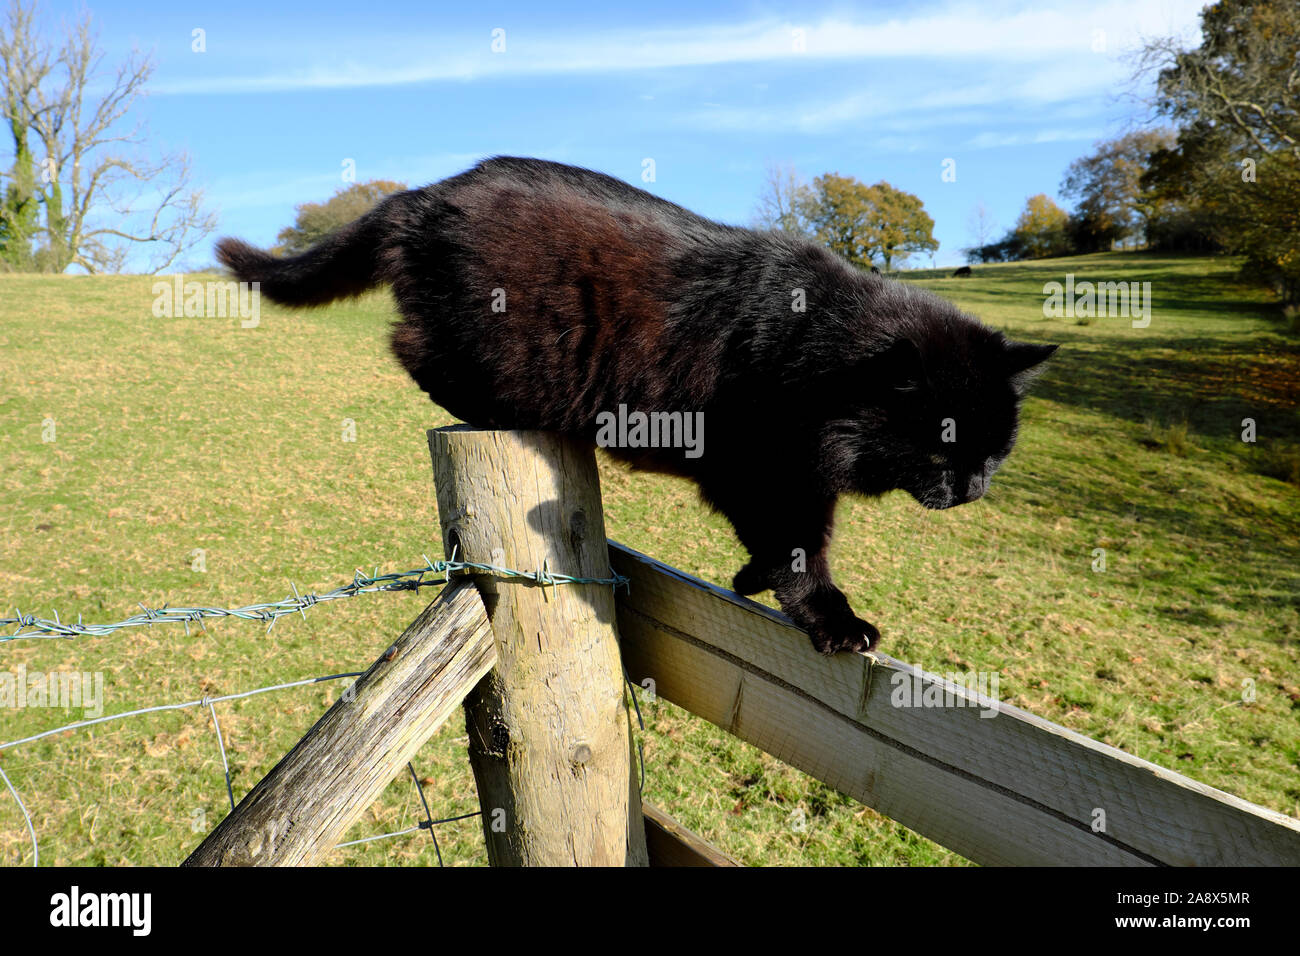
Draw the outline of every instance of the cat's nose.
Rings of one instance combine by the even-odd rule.
[[[968,480],[964,500],[966,502],[974,501],[982,497],[986,492],[988,485],[987,479],[982,475],[972,475]]]

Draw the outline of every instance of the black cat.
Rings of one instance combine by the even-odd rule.
[[[771,587],[784,610],[822,652],[869,649],[879,639],[877,628],[855,616],[826,564],[835,502],[845,491],[874,496],[902,488],[927,508],[942,509],[980,498],[1015,441],[1019,401],[1029,376],[1057,347],[1014,342],[922,289],[857,270],[817,244],[784,234],[721,225],[606,175],[541,160],[497,157],[442,182],[385,198],[375,209],[298,256],[281,259],[229,238],[217,244],[220,261],[275,302],[296,306],[320,304],[388,282],[402,317],[391,334],[394,352],[415,381],[441,406],[477,427],[555,430],[592,441],[616,433],[624,443],[608,449],[638,466],[688,476],[731,522],[752,559],[735,577],[734,588],[747,595]],[[620,414],[625,425],[639,414],[666,433],[685,416],[707,427],[693,456],[680,447],[652,447],[645,430],[607,427]]]

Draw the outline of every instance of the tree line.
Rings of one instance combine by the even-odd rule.
[[[993,219],[982,203],[973,211],[968,225],[975,242],[964,251],[969,262],[998,262],[1106,251],[1116,246],[1167,251],[1224,252],[1242,257],[1245,278],[1269,284],[1287,304],[1300,300],[1300,3],[1295,0],[1223,0],[1203,10],[1201,45],[1186,49],[1173,37],[1148,42],[1136,57],[1136,79],[1155,79],[1149,126],[1094,145],[1093,152],[1070,163],[1059,190],[1074,206],[1068,213],[1047,194],[1031,195],[1012,227],[995,240]],[[882,182],[870,186],[833,172],[804,184],[791,166],[768,167],[755,224],[814,237],[859,266],[891,265],[914,252],[934,252],[933,223],[918,198]]]
[[[1093,152],[1069,165],[1060,192],[1076,202],[1068,214],[1045,195],[1032,196],[1013,228],[996,243],[979,241],[966,252],[970,262],[987,262],[1095,252],[1126,244],[1164,251],[1221,251],[1242,256],[1245,277],[1270,284],[1285,303],[1300,301],[1300,5],[1293,0],[1224,0],[1202,11],[1202,41],[1189,50],[1170,37],[1147,43],[1138,57],[1138,75],[1154,75],[1153,116],[1169,125],[1132,132],[1096,145]]]
[[[1030,197],[1012,228],[996,240],[992,218],[981,203],[971,216],[968,262],[988,262],[1087,253],[1125,246],[1162,250],[1219,251],[1240,255],[1248,277],[1270,283],[1287,303],[1300,300],[1300,3],[1295,0],[1222,0],[1202,11],[1202,42],[1190,50],[1171,37],[1148,42],[1136,60],[1138,79],[1154,79],[1153,125],[1095,145],[1092,152],[1069,165],[1059,191],[1074,203],[1069,213],[1044,193]],[[12,0],[0,31],[0,63],[4,85],[0,113],[12,145],[13,164],[0,178],[0,269],[61,272],[74,265],[90,271],[120,271],[133,243],[157,249],[152,269],[160,271],[212,231],[215,219],[203,209],[201,192],[189,186],[189,160],[181,153],[151,159],[140,127],[123,128],[124,117],[152,74],[152,62],[136,53],[114,69],[105,71],[88,16],[68,27],[60,42],[41,38],[33,3]],[[937,251],[933,220],[918,197],[881,180],[871,185],[833,171],[805,183],[789,164],[768,168],[754,224],[814,238],[859,267],[892,269],[911,256]],[[386,194],[405,188],[400,182],[376,181],[346,185],[324,203],[304,203],[278,238],[279,252],[296,252],[363,213]]]

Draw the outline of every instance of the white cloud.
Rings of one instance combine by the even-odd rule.
[[[796,131],[806,133],[825,133],[868,122],[883,123],[892,129],[925,128],[950,124],[955,120],[967,123],[980,119],[972,111],[982,107],[1029,109],[1038,114],[1047,111],[1063,118],[1083,112],[1077,108],[1082,100],[1095,107],[1099,100],[1109,95],[1124,74],[1121,69],[1095,69],[1082,74],[1067,63],[1057,62],[1021,69],[1015,80],[997,76],[1002,70],[980,68],[974,72],[993,74],[985,81],[973,76],[963,86],[935,79],[933,88],[924,89],[914,74],[898,81],[893,85],[848,94],[834,100],[760,107],[705,107],[686,114],[680,120],[690,127],[739,131]]]
[[[1100,139],[1105,135],[1105,131],[1094,126],[1086,127],[1042,130],[1031,133],[999,133],[987,132],[976,135],[965,142],[963,146],[970,149],[980,149],[1038,144],[1052,142],[1078,141],[1083,140],[1091,141]]]
[[[262,74],[196,78],[157,78],[153,93],[190,94],[326,89],[469,80],[478,77],[620,72],[766,61],[884,60],[911,57],[969,58],[1004,63],[1013,71],[1018,64],[1050,62],[1068,54],[1091,53],[1101,60],[1134,45],[1142,36],[1193,33],[1203,0],[1111,0],[1085,5],[1067,0],[1049,0],[1043,3],[951,3],[938,9],[871,24],[829,17],[814,23],[769,19],[736,24],[547,35],[531,34],[522,29],[508,32],[505,52],[491,53],[488,37],[411,37],[404,49],[386,37],[381,43],[359,36],[349,39],[350,58],[342,62],[320,60]],[[1092,52],[1099,38],[1105,50]],[[802,51],[798,48],[796,31],[801,31]]]

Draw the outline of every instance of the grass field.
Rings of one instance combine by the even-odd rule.
[[[933,671],[998,671],[1002,698],[1065,726],[1273,809],[1300,817],[1300,347],[1258,292],[1237,285],[1227,260],[1116,254],[979,268],[970,280],[919,271],[908,276],[1019,337],[1063,345],[1025,407],[1020,444],[980,504],[928,513],[902,494],[842,502],[833,565],[853,604],[884,632],[883,651]],[[407,380],[386,353],[387,294],[311,313],[265,307],[258,328],[242,329],[238,318],[155,318],[149,277],[0,277],[0,610],[117,621],[144,604],[240,605],[343,584],[357,567],[403,570],[438,552],[438,522],[423,430],[452,421]],[[207,712],[195,709],[137,717],[11,749],[0,760],[33,814],[44,864],[176,864],[226,810],[221,761]],[[646,795],[727,852],[750,864],[962,864],[961,858],[661,701],[645,707]],[[106,714],[367,666],[434,595],[432,591],[359,597],[280,621],[268,635],[257,623],[215,622],[204,632],[169,626],[76,640],[0,643],[0,670],[103,672]],[[710,581],[727,584],[743,558],[729,526],[677,479],[643,475],[600,461],[610,536]],[[340,681],[218,705],[237,797],[247,792],[344,688]],[[1043,285],[1071,273],[1082,279],[1152,282],[1151,325],[1134,329],[1127,318],[1044,319]],[[454,718],[414,761],[436,816],[477,809],[462,723]],[[410,779],[397,779],[349,835],[350,840],[414,825],[420,806]],[[425,833],[337,851],[339,864],[429,864],[435,856]],[[0,709],[0,741],[80,719],[80,711]],[[0,862],[31,862],[27,831],[11,798],[0,788]],[[485,863],[477,820],[437,828],[448,864]],[[1241,441],[1243,418],[1256,420],[1257,442]],[[1094,571],[1095,549],[1106,550],[1105,572]],[[192,570],[200,548],[207,571]]]

